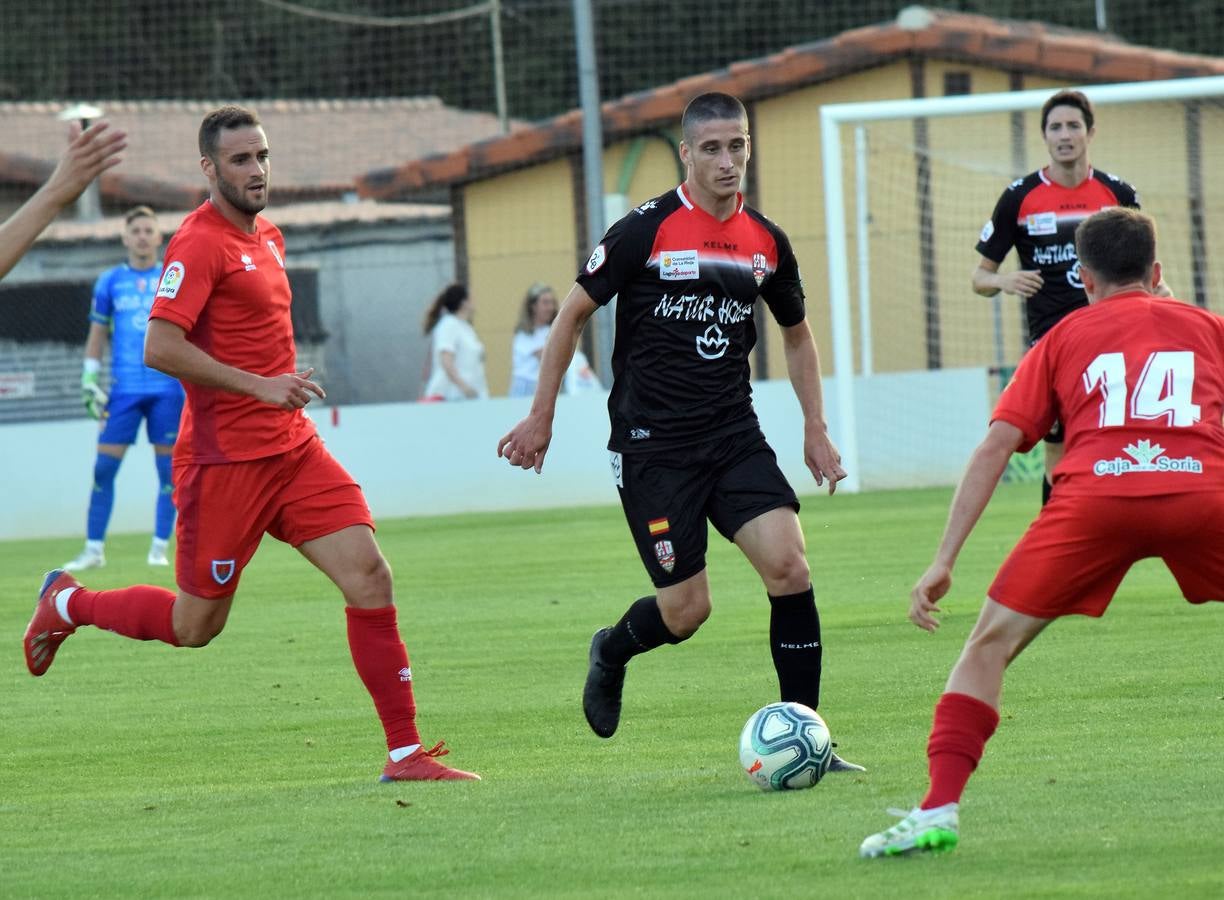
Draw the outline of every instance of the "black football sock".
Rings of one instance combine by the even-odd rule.
[[[655,595],[638,599],[629,608],[617,624],[613,626],[601,649],[601,659],[608,666],[623,666],[635,655],[646,652],[664,644],[677,644],[683,640],[670,632],[663,621]]]
[[[813,590],[810,586],[805,592],[780,596],[769,595],[771,607],[770,630],[770,647],[780,687],[781,700],[801,703],[813,709],[818,708],[823,653],[819,616],[814,600]]]
[[[1052,489],[1052,484],[1047,478],[1043,476],[1042,481],[1042,506],[1045,506],[1050,500]]]

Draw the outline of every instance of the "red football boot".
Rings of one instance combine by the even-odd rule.
[[[23,641],[26,662],[31,675],[42,676],[51,665],[60,644],[77,629],[58,615],[55,602],[58,594],[65,589],[82,587],[73,576],[60,568],[47,573],[38,597],[34,613],[26,630]]]
[[[379,780],[383,782],[408,781],[455,780],[482,780],[478,774],[448,767],[437,761],[437,757],[444,756],[450,752],[444,748],[444,742],[440,742],[432,748],[427,750],[422,746],[399,762],[388,761]]]

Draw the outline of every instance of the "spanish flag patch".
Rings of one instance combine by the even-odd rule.
[[[667,518],[661,518],[648,521],[648,525],[649,533],[654,536],[668,532],[670,526]]]

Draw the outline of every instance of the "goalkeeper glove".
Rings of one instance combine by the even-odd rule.
[[[105,412],[105,408],[108,400],[108,394],[100,387],[100,361],[88,357],[85,361],[81,377],[82,398],[87,414],[95,420],[101,419]]]

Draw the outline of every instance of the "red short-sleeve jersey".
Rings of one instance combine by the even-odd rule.
[[[285,269],[285,253],[282,232],[260,216],[256,220],[256,231],[251,235],[231,224],[207,200],[184,220],[167,247],[163,274],[150,315],[183,328],[189,341],[221,363],[266,377],[296,371],[296,355],[290,311],[291,293]],[[186,403],[175,453],[176,462],[219,463],[255,459],[283,453],[305,442],[316,430],[302,410],[285,411],[244,395],[185,382]]]
[[[1029,449],[1048,432],[1055,419],[1062,422],[1066,433],[1065,455],[1053,473],[1053,482],[1059,495],[1145,496],[1224,488],[1224,318],[1174,299],[1158,298],[1143,292],[1130,292],[1105,299],[1068,315],[1026,354],[996,406],[993,417],[1017,426],[1024,434],[1021,450]]]

